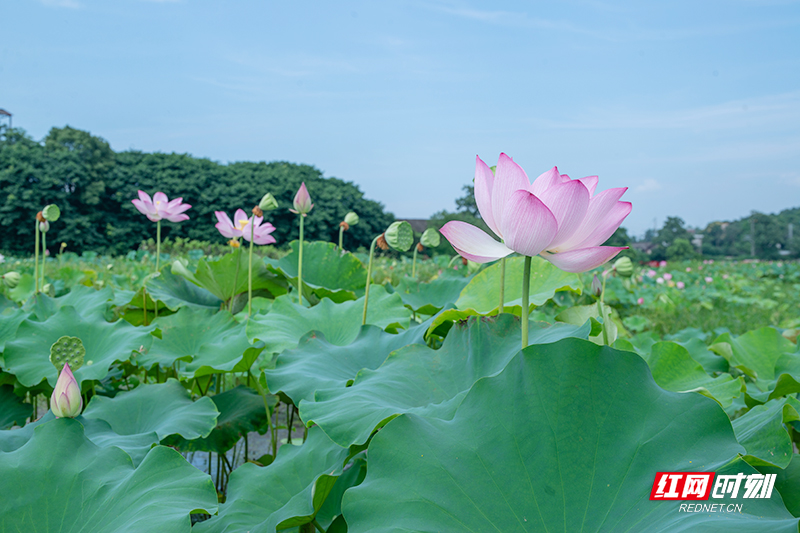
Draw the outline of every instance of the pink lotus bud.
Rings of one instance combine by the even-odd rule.
[[[668,281],[672,279],[672,274],[668,273],[666,273],[663,275],[664,279]]]
[[[659,262],[659,267],[666,267],[667,265],[667,261],[663,260]]]
[[[680,289],[684,289],[685,287],[685,283],[681,281],[677,282],[677,288]]]
[[[314,205],[311,201],[311,199],[304,182],[303,182],[293,201],[293,205],[294,209],[290,209],[291,212],[305,216],[312,209]]]
[[[73,418],[81,413],[82,409],[82,398],[80,392],[80,388],[68,364],[66,362],[60,374],[51,397],[51,409],[54,415],[59,418]]]
[[[691,272],[692,268],[691,270],[691,267],[686,267],[686,272]]]
[[[639,305],[643,305],[644,303],[644,299],[645,298],[641,297],[637,300],[637,304]]]

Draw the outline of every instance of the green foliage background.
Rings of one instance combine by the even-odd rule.
[[[0,139],[0,249],[12,253],[27,253],[33,250],[34,215],[47,204],[56,203],[63,215],[46,236],[52,253],[56,253],[61,242],[66,242],[70,251],[80,252],[86,250],[120,253],[137,247],[141,241],[155,236],[155,225],[136,210],[131,201],[140,189],[151,195],[162,190],[172,199],[180,196],[193,207],[188,213],[191,219],[179,224],[163,221],[162,238],[178,237],[215,242],[225,242],[215,227],[214,211],[221,210],[232,216],[237,207],[249,211],[267,191],[278,199],[280,207],[265,217],[277,228],[273,234],[279,246],[298,238],[297,216],[288,211],[295,193],[304,180],[315,205],[305,222],[305,235],[308,240],[338,240],[338,225],[348,211],[357,211],[361,221],[344,235],[347,249],[368,246],[374,236],[384,230],[395,218],[378,202],[367,199],[355,184],[335,178],[323,178],[322,172],[312,166],[281,162],[237,162],[226,165],[184,154],[146,153],[135,151],[114,152],[106,141],[89,133],[68,127],[52,129],[42,142],[35,141],[20,129],[6,130]]]

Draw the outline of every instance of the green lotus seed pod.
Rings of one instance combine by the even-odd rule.
[[[52,284],[48,283],[42,287],[42,291],[43,293],[49,295],[47,296],[53,297],[55,296],[55,292],[54,287]]]
[[[414,239],[413,230],[410,224],[406,221],[396,221],[390,225],[388,229],[385,232],[385,241],[395,250],[402,252],[408,251],[413,244]]]
[[[76,337],[62,336],[50,347],[50,361],[57,369],[61,369],[65,363],[69,364],[70,368],[75,371],[83,365],[86,351],[82,341]]]
[[[47,221],[54,222],[58,220],[60,216],[61,212],[59,207],[54,204],[48,204],[42,211],[42,215]]]
[[[344,220],[349,226],[352,226],[358,224],[359,220],[359,216],[354,212],[348,212],[345,217]]]
[[[618,259],[614,264],[614,270],[621,276],[627,278],[633,276],[633,266],[632,262],[629,257],[623,256]]]
[[[421,244],[426,247],[433,248],[439,246],[440,242],[440,235],[437,229],[431,228],[427,228],[423,233],[420,239]]]
[[[12,289],[18,286],[19,282],[20,282],[21,276],[18,272],[12,271],[8,272],[2,276],[2,280],[6,287]]]
[[[274,196],[270,193],[266,193],[262,198],[259,203],[259,208],[263,211],[268,211],[273,210],[278,208],[278,203]]]

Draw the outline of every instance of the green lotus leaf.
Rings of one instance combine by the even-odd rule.
[[[406,306],[418,313],[432,315],[438,312],[449,304],[455,304],[464,288],[469,284],[471,278],[438,278],[428,283],[423,283],[409,277],[402,278],[395,290],[400,296]]]
[[[656,471],[709,471],[724,474],[735,472],[754,473],[754,469],[736,457],[743,450],[735,438],[728,418],[716,402],[703,396],[666,392],[655,384],[644,361],[638,356],[574,338],[552,344],[531,346],[515,356],[500,374],[476,382],[450,421],[409,414],[394,419],[375,436],[369,446],[369,469],[364,483],[345,492],[342,509],[350,533],[393,531],[491,531],[507,533],[543,531],[624,532],[766,531],[797,532],[798,520],[789,515],[776,490],[770,499],[746,500],[741,513],[680,513],[677,501],[649,501]],[[708,503],[742,503],[741,495],[736,501],[729,497]]]
[[[696,391],[716,399],[723,408],[731,405],[734,398],[739,396],[745,389],[744,381],[741,377],[735,379],[727,373],[713,379],[706,373],[701,365],[691,358],[686,348],[674,342],[658,342],[652,348],[650,354],[643,356],[650,367],[655,382],[664,389],[675,392]]]
[[[18,308],[14,307],[15,308],[7,308],[0,312],[0,353],[2,353],[6,342],[12,340],[16,337],[16,331],[19,326],[30,314]],[[2,362],[0,358],[0,367]]]
[[[153,338],[150,334],[151,328],[135,327],[123,321],[111,323],[81,316],[75,308],[65,305],[45,321],[39,322],[27,319],[20,324],[15,340],[7,342],[4,353],[5,365],[8,371],[14,374],[23,386],[32,387],[46,378],[50,386],[54,386],[58,377],[58,372],[50,361],[50,348],[61,336],[77,336],[82,340],[86,351],[84,365],[74,373],[79,382],[87,380],[102,380],[108,373],[109,368],[115,361],[128,361],[133,351],[149,348]]]
[[[6,294],[14,301],[19,303],[28,301],[35,292],[36,288],[36,281],[32,275],[27,273],[21,275],[18,283],[14,288],[6,290]]]
[[[3,384],[0,388],[0,429],[5,429],[14,425],[24,426],[27,418],[31,416],[33,409],[31,404],[23,401],[23,399],[14,394],[13,386]]]
[[[229,300],[232,295],[248,292],[248,254],[242,253],[240,248],[236,252],[227,254],[216,260],[212,261],[200,260],[196,271],[189,280],[208,291],[219,299],[225,301]],[[266,291],[274,297],[288,292],[286,283],[267,270],[266,266],[261,261],[253,261],[253,291]]]
[[[267,467],[259,467],[251,463],[244,464],[232,473],[229,482],[226,502],[220,506],[219,515],[196,525],[192,533],[231,533],[245,531],[252,533],[274,533],[275,531],[310,523],[320,509],[342,473],[344,461],[349,457],[348,449],[337,446],[318,428],[310,428],[306,442],[301,446],[284,445],[280,448],[274,462]]]
[[[199,510],[212,513],[217,510],[217,496],[210,478],[187,463],[181,455],[170,448],[159,446],[149,452],[138,468],[134,468],[130,457],[118,447],[98,447],[87,438],[79,421],[63,417],[37,426],[32,438],[21,448],[0,457],[0,531],[20,531],[44,533],[132,533],[136,532],[171,533],[191,531],[190,513]]]
[[[753,466],[776,466],[782,468],[788,466],[792,458],[793,450],[791,439],[783,424],[789,425],[791,422],[800,420],[800,402],[794,398],[783,398],[769,401],[765,404],[753,407],[748,412],[732,421],[732,424],[738,440],[747,450],[746,460]]]
[[[449,419],[466,393],[478,379],[500,372],[520,349],[520,320],[505,313],[496,317],[472,318],[466,323],[453,326],[440,349],[433,350],[424,345],[417,344],[404,347],[391,354],[377,370],[363,369],[358,372],[351,386],[317,390],[312,401],[301,401],[299,405],[301,418],[309,425],[317,424],[340,446],[365,443],[373,431],[401,413],[422,413]],[[533,323],[529,335],[529,343],[552,342],[570,336],[588,336],[590,326],[576,327],[562,324],[546,327]]]
[[[349,301],[337,304],[328,299],[321,300],[319,304],[310,308],[297,305],[289,297],[277,297],[269,313],[252,317],[247,326],[247,335],[252,340],[258,339],[266,343],[266,353],[280,353],[287,349],[296,347],[301,338],[307,333],[313,331],[320,331],[330,343],[345,347],[355,340],[361,328],[364,301],[363,297],[355,301]],[[382,286],[373,286],[370,292],[367,320],[367,324],[375,325],[383,329],[408,328],[411,312],[403,306],[401,298],[395,294],[388,294]]]
[[[169,310],[176,311],[182,307],[206,308],[216,310],[220,309],[223,298],[218,297],[206,290],[188,281],[183,277],[172,273],[169,269],[163,269],[159,276],[149,279],[146,284],[149,297],[164,304]],[[245,282],[247,276],[245,269]]]
[[[169,379],[165,383],[141,385],[129,392],[118,393],[114,398],[94,396],[82,414],[84,418],[100,419],[106,421],[118,435],[134,435],[153,432],[161,439],[174,434],[190,439],[207,436],[214,429],[219,414],[212,400],[206,396],[192,402],[188,392],[177,380]]]
[[[798,459],[798,454],[793,454],[790,464],[784,469],[776,467],[760,466],[755,467],[762,473],[767,474],[776,474],[776,479],[774,487],[779,491],[784,502],[788,510],[796,517],[800,517],[800,459]]]
[[[304,337],[297,348],[284,351],[277,358],[274,369],[264,370],[269,390],[274,393],[283,392],[297,405],[303,400],[312,401],[315,390],[339,387],[344,387],[355,378],[360,369],[376,369],[382,364],[390,353],[404,346],[423,342],[426,327],[416,326],[397,334],[390,334],[375,326],[363,326],[356,339],[348,345],[338,346],[327,341],[322,333],[309,334]]]
[[[84,318],[95,320],[105,321],[115,295],[109,287],[99,290],[83,286],[75,286],[67,293],[57,298],[53,298],[44,294],[40,294],[25,303],[24,309],[34,315],[35,319],[42,322],[54,315],[62,308],[66,306],[71,306]]]

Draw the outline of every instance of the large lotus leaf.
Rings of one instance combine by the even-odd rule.
[[[326,339],[334,345],[346,346],[355,340],[361,328],[364,302],[364,298],[337,304],[328,299],[323,299],[315,307],[298,306],[288,296],[276,298],[269,314],[253,316],[247,325],[247,334],[250,339],[258,339],[266,343],[266,353],[280,353],[287,349],[296,347],[301,338],[308,332],[317,331],[323,333]],[[411,312],[404,306],[398,294],[388,294],[382,286],[371,286],[367,317],[367,323],[386,329],[390,327],[409,328]]]
[[[602,308],[605,315],[602,320],[603,324],[608,324],[608,329],[607,334],[604,334],[602,328],[595,332],[589,339],[597,344],[601,345],[605,344],[605,338],[608,337],[608,343],[613,344],[621,332],[625,332],[624,327],[618,313],[613,307],[607,305]],[[598,304],[594,303],[589,305],[569,307],[556,316],[556,320],[575,325],[580,325],[590,319],[595,319],[599,324],[601,316]]]
[[[185,306],[218,310],[222,304],[222,300],[206,290],[188,281],[183,277],[172,273],[170,269],[163,269],[159,275],[148,280],[146,284],[149,296],[154,300],[162,302],[166,307],[173,311]],[[247,275],[245,270],[245,280]]]
[[[800,459],[798,459],[798,454],[793,454],[790,464],[784,469],[776,467],[762,466],[756,467],[760,472],[766,474],[776,474],[776,479],[774,487],[779,491],[786,507],[796,517],[800,517]]]
[[[203,375],[217,372],[246,371],[250,364],[241,369],[235,368],[243,361],[245,352],[252,347],[246,335],[244,324],[239,323],[225,310],[218,312],[207,309],[184,307],[173,315],[157,319],[154,323],[161,332],[161,339],[154,339],[151,349],[147,352],[136,356],[135,361],[138,365],[148,368],[157,363],[163,366],[171,366],[178,358],[187,362],[181,366],[181,373],[187,376]],[[251,363],[259,353],[250,356],[247,362]]]
[[[433,315],[442,309],[448,304],[453,304],[458,300],[462,290],[469,284],[471,278],[438,278],[428,283],[423,283],[408,276],[399,281],[396,291],[403,300],[404,304],[416,312],[428,315]]]
[[[456,309],[442,312],[430,327],[431,332],[447,321],[463,320],[470,316],[496,314],[499,308],[499,292],[501,281],[501,263],[497,262],[475,275],[461,293],[456,303]],[[554,296],[557,291],[564,290],[581,291],[582,285],[576,274],[564,272],[542,258],[534,257],[532,261],[529,296],[529,305],[534,306],[541,306]],[[524,257],[512,257],[506,259],[504,306],[505,312],[520,315],[521,310]]]
[[[44,294],[40,294],[26,302],[24,308],[35,316],[37,321],[44,321],[56,314],[63,306],[70,306],[76,309],[79,314],[87,319],[98,320],[104,320],[114,297],[113,291],[109,288],[99,290],[79,285],[74,287],[66,294],[57,298],[52,298]]]
[[[297,348],[284,351],[277,358],[274,369],[264,370],[269,390],[274,393],[284,392],[297,406],[301,400],[313,400],[314,390],[343,387],[354,378],[360,369],[377,369],[390,353],[404,346],[424,342],[425,326],[412,326],[409,330],[394,334],[390,334],[375,326],[363,326],[356,339],[346,346],[339,346],[329,343],[322,334],[318,333],[304,337]]]
[[[229,482],[226,502],[220,508],[219,515],[196,525],[192,532],[199,533],[230,533],[246,531],[253,533],[273,533],[278,529],[294,527],[311,522],[331,491],[342,472],[343,464],[349,455],[348,449],[337,446],[318,428],[310,428],[306,442],[301,446],[285,445],[281,447],[274,462],[266,467],[259,467],[251,463],[244,464],[232,473]]]
[[[478,379],[500,372],[520,349],[520,324],[517,318],[505,313],[496,317],[472,318],[465,324],[455,324],[439,350],[433,350],[422,344],[409,345],[392,353],[377,370],[363,369],[358,372],[351,386],[317,390],[312,401],[300,401],[300,417],[309,425],[317,424],[338,444],[345,446],[364,443],[373,431],[401,413],[420,413],[449,418],[465,394]],[[588,323],[582,328],[561,324],[539,329],[534,323],[529,334],[529,343],[552,342],[570,336],[588,337],[590,327]]]
[[[686,339],[664,339],[667,340],[672,340],[687,349],[691,357],[696,361],[701,364],[703,368],[707,373],[712,374],[717,372],[721,373],[725,373],[729,372],[729,365],[726,359],[710,351],[704,341],[694,337]]]
[[[32,413],[32,405],[23,401],[24,400],[13,393],[13,386],[3,384],[0,388],[0,429],[4,429],[16,425],[21,426],[25,425],[27,419]]]
[[[224,453],[231,449],[240,439],[244,434],[265,429],[267,421],[264,400],[261,396],[251,389],[241,385],[210,397],[219,412],[215,429],[206,437],[189,440],[178,437],[170,437],[164,444],[174,445],[183,451],[207,451],[219,453]],[[270,404],[270,411],[274,408],[276,401],[275,396],[268,396]]]
[[[365,288],[367,272],[362,263],[352,253],[342,253],[334,243],[318,241],[309,242],[305,241],[303,247],[303,273],[304,295],[308,294],[309,289],[320,297],[328,297],[338,302],[356,299],[356,293]],[[291,252],[279,260],[265,260],[269,265],[269,269],[284,276],[296,287],[298,271],[299,241],[290,242]]]
[[[92,380],[102,380],[107,375],[109,367],[116,361],[128,361],[133,351],[149,348],[153,338],[150,334],[151,328],[135,327],[122,320],[110,323],[81,316],[72,306],[63,306],[52,316],[43,322],[27,319],[21,323],[17,331],[17,339],[6,343],[4,358],[7,370],[15,375],[23,386],[31,387],[46,379],[51,386],[55,386],[58,375],[58,371],[50,361],[50,348],[55,341],[63,336],[72,336],[80,338],[86,349],[85,363],[74,373],[77,381]]]
[[[22,274],[19,281],[18,285],[12,289],[8,289],[7,294],[13,301],[21,303],[26,301],[35,293],[36,282],[34,278],[31,274]]]
[[[138,468],[134,469],[131,458],[118,447],[98,447],[85,437],[83,428],[77,420],[65,418],[50,421],[37,427],[31,440],[18,450],[0,456],[0,531],[51,533],[139,533],[143,531],[158,533],[191,532],[190,512],[198,510],[214,513],[217,507],[217,497],[210,478],[187,463],[181,455],[172,449],[160,446],[151,450]]]
[[[784,425],[794,421],[800,420],[800,402],[793,398],[783,398],[769,401],[765,404],[753,407],[748,412],[732,421],[732,424],[738,440],[747,450],[746,460],[751,464],[757,466],[776,466],[784,469],[792,459],[793,449],[791,439]]]
[[[450,421],[405,414],[385,426],[369,444],[369,469],[364,483],[344,493],[343,510],[350,533],[392,531],[596,532],[797,531],[798,521],[787,512],[776,491],[768,500],[746,500],[742,513],[679,513],[677,501],[649,501],[656,471],[755,472],[748,464],[734,458],[744,449],[737,443],[727,417],[717,403],[703,396],[666,392],[655,384],[645,363],[639,356],[577,339],[567,339],[554,344],[530,346],[513,358],[501,374],[476,382]],[[708,503],[742,503],[738,500],[722,499]]]
[[[5,308],[0,314],[0,354],[3,352],[6,342],[12,340],[16,337],[16,333],[17,329],[22,322],[30,314],[18,308]],[[2,363],[1,358],[0,363]]]
[[[185,438],[190,439],[207,436],[214,428],[219,414],[212,400],[205,396],[196,401],[192,401],[187,391],[177,380],[169,379],[166,383],[141,385],[129,392],[118,393],[113,399],[95,395],[84,410],[83,417],[105,420],[118,435],[134,435],[155,432],[161,440],[169,435],[178,434]]]
[[[766,327],[751,331],[737,337],[732,337],[729,333],[725,333],[716,339],[715,346],[726,342],[730,347],[730,351],[723,349],[719,351],[728,359],[730,366],[736,367],[754,379],[753,388],[749,387],[748,394],[762,402],[767,400],[767,393],[775,388],[775,380],[779,377],[776,373],[776,364],[783,354],[795,351],[796,346],[784,337],[775,329],[771,327]]]
[[[232,295],[248,292],[248,254],[242,252],[241,248],[236,252],[227,254],[216,260],[212,261],[200,260],[196,272],[188,279],[200,287],[205,289],[221,300],[228,301]],[[252,287],[254,291],[264,290],[275,296],[287,293],[286,284],[267,269],[262,261],[253,260],[253,281]],[[185,271],[180,272],[186,276]]]
[[[692,391],[699,392],[715,399],[724,407],[731,405],[733,398],[738,397],[745,388],[744,381],[741,377],[735,379],[727,373],[713,379],[707,374],[699,363],[691,358],[686,348],[674,342],[669,341],[656,343],[652,348],[650,354],[644,357],[650,367],[655,382],[664,389],[675,392],[683,392]]]

